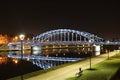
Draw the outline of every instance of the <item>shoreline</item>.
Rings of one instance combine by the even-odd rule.
[[[14,49],[0,49],[0,52],[4,52],[11,51],[20,51],[22,50]],[[25,51],[28,50],[32,50],[30,49],[25,49]]]

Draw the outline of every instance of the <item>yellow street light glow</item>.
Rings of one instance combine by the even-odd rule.
[[[18,38],[19,37],[15,36],[15,40],[18,40]]]
[[[25,36],[26,35],[23,34],[19,35],[20,40],[24,40]]]

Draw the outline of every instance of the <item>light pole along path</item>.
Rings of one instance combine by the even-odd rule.
[[[90,65],[89,58],[87,59],[74,64],[64,67],[51,71],[46,73],[35,76],[27,79],[28,80],[65,80],[70,77],[75,77],[75,75],[78,71],[79,73],[79,67],[83,68],[81,69],[83,70],[89,68]],[[93,58],[91,58],[91,65],[97,64],[98,63],[108,58],[108,56],[107,58],[108,54],[107,53]],[[110,57],[116,54],[116,52],[114,51],[112,52],[109,53],[109,54]]]
[[[22,34],[20,35],[19,36],[19,37],[21,41],[21,62],[22,64],[23,53],[23,41],[25,37],[25,36],[26,35]],[[23,73],[22,66],[21,64],[21,80],[23,80],[23,74],[22,71]]]

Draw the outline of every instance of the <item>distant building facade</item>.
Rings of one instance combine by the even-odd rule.
[[[9,41],[9,37],[6,35],[0,34],[0,44],[7,44]]]

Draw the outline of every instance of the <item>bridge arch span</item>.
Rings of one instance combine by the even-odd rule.
[[[41,33],[43,34],[38,35],[35,37],[33,37],[33,41],[45,42],[48,41],[86,41],[93,40],[95,42],[99,42],[103,41],[103,39],[93,34],[87,32],[75,30],[67,29],[58,29],[56,30],[52,30],[47,32]]]

